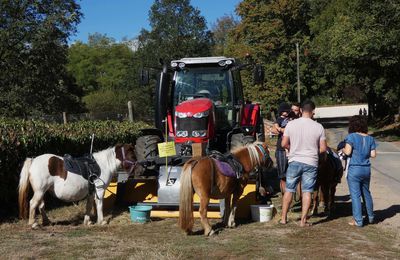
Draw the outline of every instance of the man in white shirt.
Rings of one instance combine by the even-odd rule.
[[[288,210],[292,201],[293,194],[299,181],[301,180],[302,190],[302,214],[300,224],[303,227],[311,225],[307,221],[307,216],[311,203],[311,194],[314,190],[317,174],[318,161],[319,153],[325,152],[327,148],[325,133],[323,126],[312,119],[314,114],[315,104],[309,100],[305,100],[301,107],[302,117],[296,120],[290,121],[286,126],[282,141],[282,147],[289,149],[289,165],[286,174],[286,187],[282,203],[282,217],[280,223],[287,224],[287,216]]]

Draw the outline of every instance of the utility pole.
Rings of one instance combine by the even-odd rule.
[[[299,64],[299,45],[300,44],[296,43],[297,62],[297,100],[300,104],[301,101],[300,96],[300,81]]]

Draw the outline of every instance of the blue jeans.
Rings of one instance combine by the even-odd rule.
[[[302,192],[313,192],[316,181],[317,175],[317,167],[303,163],[294,161],[290,162],[286,174],[286,191],[293,193],[296,191],[296,187],[301,178]]]
[[[352,214],[357,226],[363,226],[362,205],[361,201],[361,197],[363,197],[367,212],[369,223],[372,223],[374,220],[373,206],[373,202],[371,194],[369,190],[370,182],[371,171],[369,166],[350,166],[348,170],[347,180],[350,193],[352,204]]]

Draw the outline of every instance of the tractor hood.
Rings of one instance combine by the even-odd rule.
[[[197,113],[208,111],[210,111],[213,105],[212,101],[210,99],[206,98],[194,98],[196,99],[187,100],[183,102],[176,106],[175,110],[176,114],[181,113],[183,113],[185,117],[192,117]]]

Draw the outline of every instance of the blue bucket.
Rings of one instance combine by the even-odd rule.
[[[150,221],[150,215],[152,208],[152,206],[131,206],[129,207],[130,213],[130,217],[132,222],[143,223]]]

